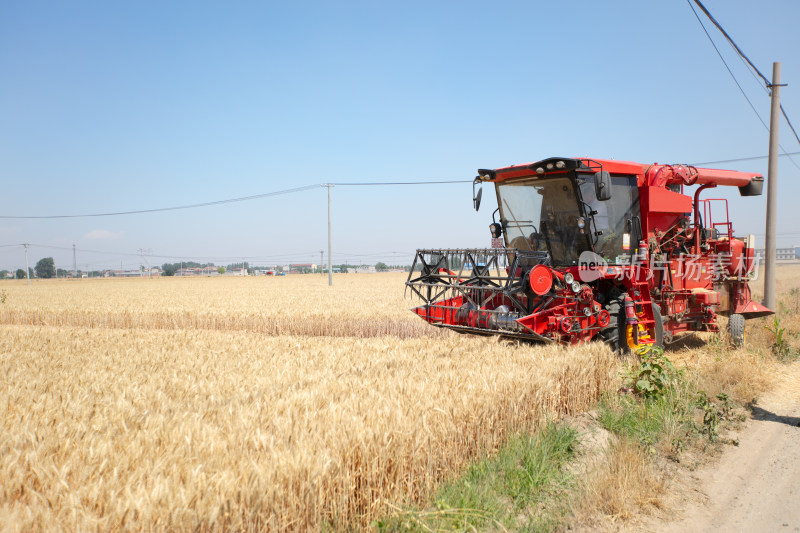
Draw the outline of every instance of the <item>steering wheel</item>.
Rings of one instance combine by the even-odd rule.
[[[534,251],[540,251],[544,240],[544,236],[540,233],[538,231],[534,231],[529,235],[528,240],[530,242],[531,250]]]

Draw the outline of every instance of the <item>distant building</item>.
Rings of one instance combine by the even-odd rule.
[[[788,248],[776,248],[776,261],[783,262],[800,260],[800,245],[795,245],[794,247]],[[766,257],[765,249],[757,249],[756,251],[757,257],[760,257],[763,262]]]
[[[107,270],[102,273],[104,277],[158,277],[162,275],[161,269],[153,268],[149,271],[145,270]],[[82,277],[87,277],[84,273]]]
[[[225,275],[228,276],[247,276],[248,272],[246,268],[234,268],[226,270]]]
[[[309,263],[305,263],[301,264],[290,264],[288,267],[288,273],[301,273],[305,272],[309,270],[314,271],[317,269],[317,265]]]
[[[219,275],[218,267],[212,266],[208,266],[204,267],[194,267],[178,269],[175,273],[175,276],[179,276],[183,277],[188,276],[215,276]]]
[[[359,266],[354,268],[354,272],[357,273],[374,273],[377,271],[376,270],[375,266],[371,265],[361,265]]]

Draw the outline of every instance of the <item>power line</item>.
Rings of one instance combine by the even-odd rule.
[[[70,215],[47,215],[25,216],[0,215],[0,219],[54,219],[100,217],[141,214],[188,209],[254,200],[269,197],[300,192],[327,185],[321,184],[314,184],[301,187],[242,197],[177,206],[114,212]],[[446,180],[440,181],[394,182],[365,182],[333,183],[329,185],[346,186],[376,186],[409,185],[429,185],[463,183],[471,183],[471,180]]]
[[[781,103],[780,108],[780,109],[786,121],[794,135],[799,144],[800,142],[800,137],[799,137],[797,132],[788,117],[788,116],[785,111],[782,104]]]
[[[800,143],[800,137],[795,129],[788,116],[782,104],[780,104],[780,110],[793,134],[794,134],[796,140]],[[758,76],[750,66],[748,61],[741,55],[738,55],[740,59],[745,66],[746,71],[751,74],[754,79],[759,82]],[[768,96],[770,92],[769,86],[771,85],[768,82],[763,88]],[[738,51],[738,48],[734,47],[734,49]]]
[[[52,219],[75,218],[100,217],[126,215],[150,213],[197,208],[258,199],[268,197],[299,192],[312,189],[318,187],[318,185],[309,185],[307,186],[242,197],[200,203],[169,207],[125,211],[88,214],[70,215],[52,215],[30,216],[16,216],[0,215],[1,219]]]
[[[333,183],[330,185],[341,186],[389,186],[412,185],[426,185],[445,184],[468,183],[472,183],[472,180],[448,180],[446,181],[428,181],[406,182],[361,182],[339,183]]]
[[[755,114],[764,127],[769,131],[769,128],[756,109],[754,105],[745,92],[722,55],[693,6],[691,0],[687,0],[694,14],[701,26],[704,32],[735,83]],[[694,0],[706,14],[717,26],[724,35],[728,36],[698,0]],[[743,54],[739,54],[744,58],[747,58]]]
[[[689,5],[707,37],[733,80],[757,117],[768,132],[769,127],[760,115],[735,76],[719,50],[693,6],[691,0],[686,0]],[[716,20],[699,0],[693,0],[720,31],[734,48],[742,59],[744,59],[747,63],[765,82],[767,87],[771,87],[771,83],[753,64]],[[800,144],[800,139],[797,135],[785,112],[784,116]],[[789,159],[793,165],[799,169],[800,167],[790,156]],[[788,152],[781,146],[781,150],[788,156]]]
[[[729,43],[733,46],[741,58],[745,60],[749,66],[753,69],[764,82],[767,88],[771,86],[771,81],[764,76],[737,45],[728,34],[699,0],[694,0],[694,1],[706,15],[709,19],[725,37]],[[692,6],[693,11],[697,14]]]
[[[757,156],[724,160],[704,162],[692,163],[692,166],[706,165],[728,163],[748,161],[763,159],[767,159],[769,157],[765,155],[766,156]],[[787,157],[793,155],[800,155],[800,151],[796,152],[788,152],[783,154],[779,154],[779,157]]]

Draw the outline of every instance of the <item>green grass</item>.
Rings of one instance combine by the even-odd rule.
[[[680,383],[666,389],[663,394],[653,398],[642,398],[634,396],[617,397],[605,394],[599,405],[599,420],[603,427],[615,434],[629,438],[646,447],[653,446],[669,434],[675,437],[689,434],[694,430],[693,415],[695,411],[691,393],[685,383]]]
[[[575,462],[579,447],[579,436],[576,430],[563,424],[548,423],[537,433],[513,437],[497,452],[474,463],[456,479],[441,487],[424,506],[399,509],[372,524],[374,529],[383,532],[406,531],[550,531],[567,528],[572,520],[587,518],[573,515],[587,496],[586,486],[572,477],[569,466]],[[645,460],[661,455],[679,462],[684,449],[703,441],[698,439],[705,434],[712,443],[717,435],[717,424],[731,417],[732,405],[724,393],[710,399],[697,388],[697,383],[687,377],[685,371],[675,369],[660,349],[641,354],[642,358],[622,373],[622,382],[628,393],[606,392],[597,406],[599,423],[618,438],[615,442],[633,442],[647,452]],[[661,490],[645,484],[632,489],[622,482],[621,494],[635,490]],[[609,452],[615,455],[617,447],[612,445]],[[613,458],[604,459],[613,463]]]
[[[470,531],[477,529],[527,531],[549,531],[562,522],[567,512],[566,498],[573,481],[565,466],[576,456],[578,445],[577,431],[564,425],[549,423],[534,435],[522,435],[512,438],[495,454],[473,464],[457,479],[441,488],[432,498],[434,505],[425,509],[405,509],[374,523],[374,528],[380,531]]]

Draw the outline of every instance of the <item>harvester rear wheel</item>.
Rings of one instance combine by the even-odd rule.
[[[735,347],[742,347],[745,342],[745,320],[743,315],[739,314],[731,314],[729,318],[728,329],[731,344]]]
[[[626,318],[625,311],[622,299],[617,299],[609,302],[606,308],[610,315],[610,320],[608,326],[600,331],[599,336],[614,351],[622,355],[625,355],[636,349],[637,346],[630,346],[627,339],[626,330]],[[655,326],[649,333],[655,338],[655,346],[663,347],[664,326],[660,308],[653,302],[653,313],[655,320]]]

